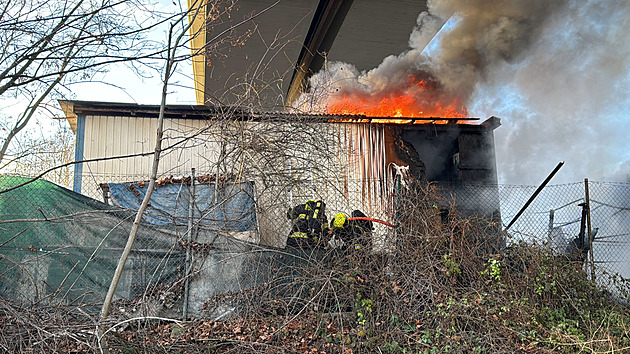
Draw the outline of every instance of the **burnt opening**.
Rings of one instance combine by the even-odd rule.
[[[389,126],[386,131],[391,147],[388,151],[387,161],[402,165],[408,165],[410,173],[415,177],[428,182],[436,182],[447,185],[480,184],[497,184],[493,131],[495,126],[479,125],[467,125],[451,124],[447,125],[431,124],[418,124],[420,125]]]

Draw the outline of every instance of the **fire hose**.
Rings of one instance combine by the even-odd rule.
[[[347,219],[350,221],[355,220],[362,220],[376,222],[386,225],[386,226],[394,228],[398,226],[396,225],[394,225],[388,222],[381,220],[369,217],[352,217]]]

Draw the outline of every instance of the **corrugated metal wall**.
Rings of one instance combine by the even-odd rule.
[[[86,116],[83,158],[89,159],[145,153],[152,152],[155,146],[157,120],[153,118],[96,116]],[[211,161],[216,161],[217,146],[215,142],[204,140],[197,138],[192,138],[171,149],[166,149],[161,156],[159,174],[164,176],[175,175],[189,175],[192,167],[201,172],[208,172],[211,166]],[[82,193],[91,196],[96,187],[95,180],[105,176],[114,182],[131,181],[148,178],[151,168],[153,155],[135,157],[86,163],[83,168],[82,185]],[[162,146],[166,148],[206,128],[208,123],[202,120],[180,119],[166,119],[164,123],[164,131],[165,137]]]
[[[373,214],[382,211],[387,197],[387,176],[385,148],[385,129],[383,125],[360,124],[344,124],[345,136],[345,144],[347,151],[349,171],[348,172],[348,178],[352,180],[361,180],[361,191],[355,191],[355,198],[360,198],[360,204],[367,207],[366,212]]]

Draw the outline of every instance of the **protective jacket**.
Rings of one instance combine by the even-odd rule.
[[[327,230],[327,219],[325,213],[325,202],[310,200],[305,203],[301,204],[289,209],[287,213],[287,218],[292,221],[292,227],[287,242],[287,246],[296,247],[316,247],[322,239],[324,234]]]
[[[362,250],[372,250],[371,234],[373,229],[373,225],[372,221],[366,220],[348,220],[344,213],[340,213],[335,215],[331,221],[330,227],[332,230],[334,235],[343,241],[346,249]],[[358,210],[352,212],[351,217],[366,217],[366,215]]]

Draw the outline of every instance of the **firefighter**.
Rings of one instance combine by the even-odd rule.
[[[322,201],[309,200],[305,203],[288,209],[287,218],[292,221],[292,227],[287,242],[287,246],[299,248],[313,248],[323,243],[323,236],[327,231],[327,219],[325,213],[325,203]]]
[[[341,240],[343,243],[342,247],[347,248],[350,243],[352,239],[352,234],[349,225],[348,217],[343,213],[341,212],[334,215],[331,219],[329,227],[329,233],[337,239]]]
[[[352,220],[352,218],[361,217],[366,217],[366,215],[358,210],[354,210],[349,218],[343,213],[338,213],[333,216],[330,223],[330,233],[331,233],[344,242],[344,247],[347,251],[354,250],[361,250],[368,251],[372,249],[371,235],[373,228],[372,221],[366,220]]]

